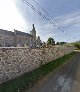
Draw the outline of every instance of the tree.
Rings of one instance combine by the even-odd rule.
[[[56,45],[59,45],[61,43],[57,42]]]
[[[51,37],[47,39],[49,40],[47,41],[48,45],[55,45],[55,42],[53,38]]]
[[[60,42],[60,45],[66,45],[66,42]]]
[[[80,49],[80,44],[79,43],[75,43],[74,46],[79,49]]]

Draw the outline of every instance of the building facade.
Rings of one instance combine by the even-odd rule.
[[[14,29],[14,32],[9,31],[1,29],[0,30],[0,47],[5,47],[16,46],[14,47],[18,46],[22,46],[21,47],[26,45],[31,46],[37,45],[36,44],[36,31],[33,23],[33,28],[31,32],[30,31],[31,34],[19,31]]]
[[[0,46],[2,47],[6,46],[6,47],[10,46],[14,46],[14,43],[15,39],[14,41],[15,36],[14,38],[14,33],[10,31],[5,31],[7,30],[0,29]]]

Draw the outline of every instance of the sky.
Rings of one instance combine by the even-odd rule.
[[[80,40],[80,0],[27,0],[0,0],[0,29],[5,29],[11,31],[13,31],[13,29],[18,29],[16,30],[22,31],[28,33],[32,30],[32,24],[35,24],[35,27],[37,32],[37,36],[39,35],[43,41],[48,41],[46,40],[50,37],[53,37],[56,42],[62,41],[67,42],[72,42]],[[39,15],[40,13],[44,16],[45,16],[51,21],[46,20]],[[32,5],[36,10],[37,11],[31,10],[33,9],[29,6]],[[54,26],[54,24],[51,23],[55,23],[56,26]],[[58,26],[60,29],[60,30],[56,27]],[[26,1],[29,3],[27,5]],[[61,31],[63,30],[64,32]],[[45,11],[46,9],[46,13]]]

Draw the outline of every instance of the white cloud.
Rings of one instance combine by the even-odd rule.
[[[56,19],[61,26],[64,27],[69,27],[67,26],[71,27],[69,26],[75,26],[76,24],[76,26],[80,24],[80,12],[74,12],[76,13],[72,13],[58,17],[56,17]]]
[[[15,0],[18,2],[15,7],[15,3],[12,3],[16,1],[14,0],[0,0],[0,12],[1,10],[0,15],[0,28],[11,30],[15,28],[16,29],[23,31],[28,32],[32,29],[31,27],[33,26],[30,26],[34,23],[36,28],[37,34],[38,35],[40,35],[42,39],[46,41],[49,36],[50,38],[50,36],[57,39],[61,39],[62,38],[63,40],[63,35],[65,38],[65,33],[61,32],[63,31],[58,30],[57,26],[55,29],[54,25],[50,24],[48,20],[48,22],[46,21],[42,18],[35,12],[30,8],[23,3],[19,1],[21,0]],[[57,24],[55,21],[56,24],[61,26],[62,27],[70,29],[69,28],[69,27],[74,26],[74,27],[77,26],[75,27],[79,26],[80,22],[80,12],[74,12],[76,13],[72,13],[65,15],[63,15],[59,17],[54,18],[59,22]],[[21,9],[22,9],[21,11],[17,11]],[[21,16],[22,14],[23,16],[23,17]],[[24,17],[24,21],[23,19]]]
[[[0,28],[4,29],[11,30],[15,28],[16,29],[22,29],[23,26],[25,26],[25,23],[22,17],[21,17],[19,12],[18,12],[16,7],[14,3],[16,1],[14,0],[0,0]]]

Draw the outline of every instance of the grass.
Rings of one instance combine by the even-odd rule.
[[[71,53],[62,57],[55,60],[46,64],[39,67],[40,68],[35,69],[32,71],[19,77],[4,83],[1,85],[0,86],[0,92],[24,92],[25,89],[29,89],[31,87],[35,85],[35,83],[43,77],[47,75],[49,73],[53,71],[58,67],[64,63],[72,57],[75,53],[74,51],[73,53]]]

